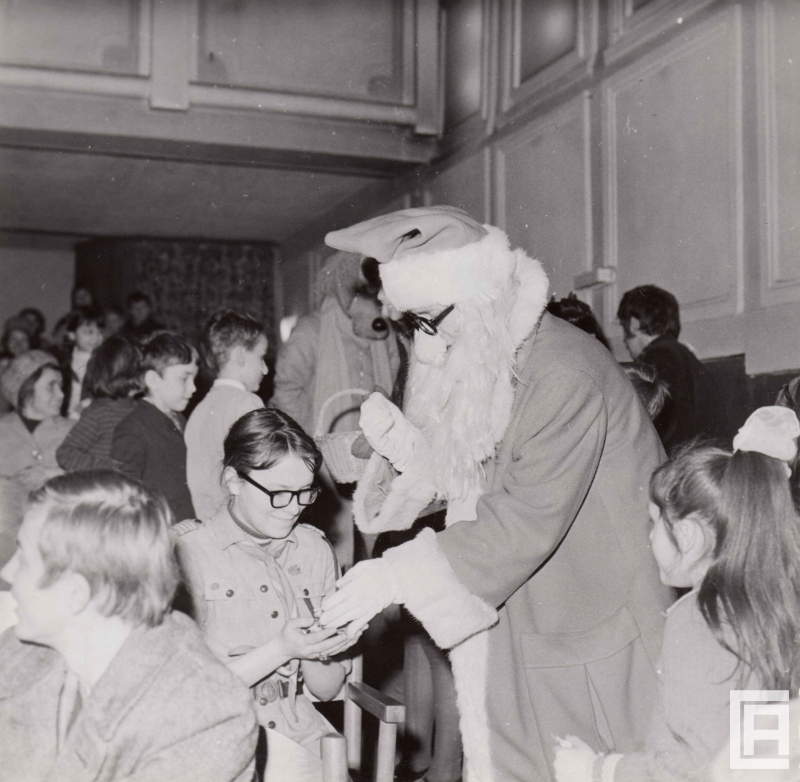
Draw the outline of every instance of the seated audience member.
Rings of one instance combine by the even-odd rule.
[[[211,655],[193,621],[168,610],[179,578],[169,535],[171,516],[164,498],[112,471],[88,471],[53,478],[34,494],[18,536],[18,550],[0,573],[10,584],[19,623],[0,636],[0,776],[8,782],[71,781],[124,782],[251,782],[257,733],[251,698],[244,687]]]
[[[599,340],[610,351],[610,346],[606,337],[590,306],[582,301],[572,292],[566,297],[559,300],[551,299],[547,306],[547,310],[552,314],[568,322]]]
[[[644,752],[609,753],[598,733],[559,740],[555,763],[556,782],[686,782],[710,779],[715,758],[731,737],[731,692],[737,690],[763,690],[797,692],[800,680],[797,639],[800,635],[800,523],[792,494],[787,466],[796,456],[800,423],[793,412],[776,406],[755,410],[734,439],[734,452],[711,447],[686,448],[654,472],[650,486],[651,544],[662,582],[673,587],[692,589],[668,609],[659,669],[660,687]],[[773,778],[759,775],[759,782]]]
[[[51,345],[60,346],[64,344],[66,338],[67,324],[74,311],[80,309],[88,309],[94,307],[94,298],[89,288],[82,285],[78,285],[73,288],[71,295],[71,309],[57,321],[50,339]]]
[[[15,357],[32,349],[31,338],[30,334],[25,325],[17,315],[5,322],[2,338],[2,351],[0,351],[0,372]]]
[[[125,314],[121,308],[116,306],[105,307],[105,324],[104,335],[106,339],[119,333],[123,328],[125,324]]]
[[[334,590],[339,571],[330,545],[318,529],[296,522],[304,507],[314,502],[319,491],[314,482],[323,458],[314,443],[287,414],[273,408],[251,411],[234,423],[224,442],[224,481],[228,499],[210,519],[185,521],[175,526],[178,555],[186,577],[196,619],[212,651],[252,689],[260,725],[267,730],[268,779],[321,780],[320,739],[332,728],[297,687],[300,672],[306,689],[323,701],[332,698],[342,686],[346,668],[330,658],[351,644],[347,639],[337,635],[335,628],[323,630],[314,621],[322,596]],[[286,769],[286,777],[279,776],[276,764]]]
[[[31,349],[31,342],[29,334],[16,316],[6,321],[2,337],[2,342],[0,346],[0,374],[15,357]],[[0,413],[10,410],[12,405],[0,394]]]
[[[83,285],[78,285],[73,288],[71,295],[71,303],[73,309],[86,308],[94,307],[94,298],[90,289]]]
[[[84,380],[89,362],[94,351],[102,344],[104,337],[103,329],[105,321],[103,311],[95,308],[75,310],[68,319],[66,330],[66,344],[59,356],[64,378],[64,400],[62,404],[62,414],[77,421],[84,406]]]
[[[29,307],[21,310],[17,316],[26,328],[30,336],[31,342],[31,348],[37,349],[42,346],[43,339],[46,323],[44,316],[40,310],[35,308]]]
[[[88,365],[84,382],[85,388],[91,398],[91,403],[82,412],[80,418],[59,447],[56,453],[58,464],[66,471],[93,469],[119,469],[119,464],[110,457],[113,436],[116,426],[133,411],[136,404],[132,395],[139,390],[139,349],[129,340],[119,335],[108,339],[93,353]]]
[[[624,330],[626,347],[634,360],[651,366],[655,371],[658,379],[665,383],[669,395],[654,423],[666,451],[670,453],[683,444],[697,437],[716,439],[725,438],[728,424],[724,409],[707,370],[689,348],[678,341],[681,327],[678,302],[674,295],[653,285],[643,285],[625,292],[618,309],[618,317]]]
[[[183,436],[185,421],[181,413],[186,407],[195,390],[194,379],[197,372],[197,352],[183,337],[167,332],[162,332],[154,335],[143,344],[139,373],[140,383],[145,392],[144,399],[138,402],[131,413],[118,424],[112,438],[111,458],[119,463],[119,468],[129,476],[139,479],[147,486],[164,494],[176,519],[192,519],[195,515],[186,479],[186,448]]]
[[[662,410],[668,396],[668,392],[665,383],[657,378],[656,372],[650,365],[635,363],[624,368],[651,419],[655,419]]]
[[[185,438],[187,449],[187,479],[195,511],[200,518],[210,518],[227,497],[221,485],[224,440],[232,424],[246,413],[265,406],[256,393],[267,370],[264,358],[267,350],[267,338],[262,324],[252,318],[223,310],[211,317],[204,330],[201,346],[204,360],[216,378],[211,389],[191,414],[186,427]]]
[[[67,435],[73,423],[59,415],[63,397],[61,373],[54,357],[43,351],[29,351],[15,358],[0,375],[0,389],[15,411],[0,415],[0,562],[5,562],[13,551],[13,537],[22,518],[25,500],[29,492],[40,487],[47,479],[62,472],[56,461],[56,450]]]
[[[141,341],[158,331],[162,330],[163,326],[154,319],[152,313],[152,300],[148,295],[140,291],[135,291],[127,296],[125,305],[127,314],[127,320],[121,332],[126,336]]]

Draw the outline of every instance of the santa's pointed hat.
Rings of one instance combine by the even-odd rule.
[[[507,283],[514,269],[514,263],[505,234],[498,229],[480,225],[462,210],[449,206],[433,206],[399,211],[377,217],[327,235],[324,242],[332,247],[373,257],[380,263],[380,275],[387,298],[399,310],[423,309],[433,304],[448,305],[471,299],[478,295],[491,296]]]

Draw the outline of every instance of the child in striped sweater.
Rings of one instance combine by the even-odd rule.
[[[93,353],[86,371],[85,385],[92,398],[90,405],[82,412],[79,420],[56,452],[57,463],[66,471],[93,469],[119,469],[119,464],[110,457],[113,433],[117,425],[132,412],[135,405],[133,395],[140,390],[138,378],[139,350],[130,340],[121,336],[113,336],[108,339]]]

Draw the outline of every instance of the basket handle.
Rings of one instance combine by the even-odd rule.
[[[338,399],[344,396],[351,395],[357,395],[368,396],[373,392],[360,388],[349,388],[337,392],[331,395],[323,404],[319,412],[315,429],[314,437],[323,437],[326,433],[324,423],[325,416],[331,404]]]

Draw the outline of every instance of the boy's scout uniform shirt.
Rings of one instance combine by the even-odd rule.
[[[320,530],[305,524],[298,524],[284,540],[268,540],[264,546],[237,525],[224,504],[208,522],[184,521],[174,527],[173,532],[177,537],[177,552],[192,599],[195,617],[212,652],[224,662],[267,643],[280,633],[289,618],[311,615],[301,597],[321,596],[334,590],[338,569],[331,547]],[[259,723],[264,727],[278,731],[318,755],[319,739],[333,729],[302,693],[298,694],[298,660],[292,660],[252,687]]]

